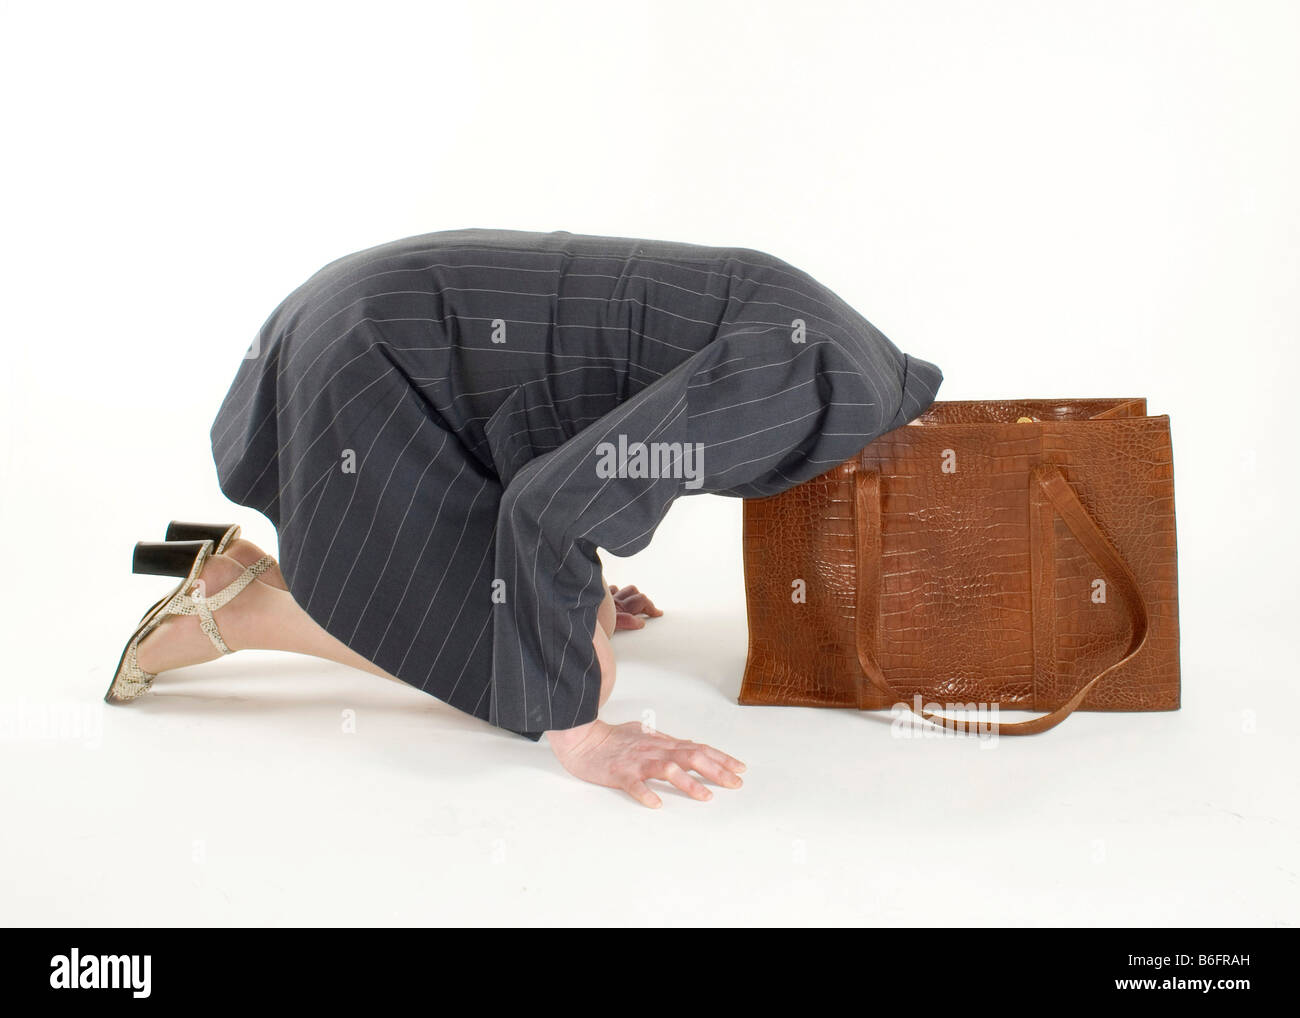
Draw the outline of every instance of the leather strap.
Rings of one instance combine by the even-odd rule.
[[[1070,715],[1100,681],[1132,659],[1143,648],[1148,632],[1148,610],[1135,577],[1114,546],[1099,529],[1058,467],[1044,462],[1031,470],[1030,484],[1037,486],[1083,547],[1104,570],[1112,584],[1117,586],[1132,616],[1132,635],[1125,655],[1082,685],[1065,704],[1039,717],[1021,722],[993,724],[952,718],[923,709],[917,710],[887,681],[877,661],[882,570],[881,478],[878,470],[860,469],[855,473],[856,597],[855,640],[862,675],[877,689],[926,719],[954,731],[989,731],[1009,735],[1031,735],[1051,729]],[[1055,558],[1054,540],[1051,527],[1035,527],[1033,531],[1041,548],[1034,553],[1046,562]],[[859,707],[865,703],[866,686],[859,684]]]

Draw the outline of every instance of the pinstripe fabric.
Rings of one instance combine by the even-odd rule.
[[[326,630],[392,674],[469,713],[534,739],[546,730],[581,725],[596,717],[600,677],[591,637],[604,591],[598,547],[621,557],[643,549],[677,496],[703,492],[750,498],[779,493],[844,461],[880,434],[917,417],[934,399],[943,376],[935,364],[904,354],[859,314],[805,273],[766,253],[637,239],[470,229],[409,237],[331,261],[285,299],[265,321],[218,412],[210,434],[221,488],[230,499],[265,513],[277,526],[282,570],[295,598]],[[616,454],[640,443],[661,454],[646,470]]]

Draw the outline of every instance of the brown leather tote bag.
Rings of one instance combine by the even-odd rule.
[[[1051,728],[1075,710],[1146,711],[1178,709],[1180,698],[1177,568],[1172,452],[1168,416],[1147,416],[1145,398],[935,402],[917,419],[878,438],[852,460],[779,495],[745,502],[743,538],[750,646],[739,703],[885,709],[901,703],[930,720],[960,730],[975,725],[936,713],[937,708],[992,707],[1047,712],[1030,721],[997,724],[1000,734],[1031,734]]]

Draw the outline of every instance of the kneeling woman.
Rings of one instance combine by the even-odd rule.
[[[137,568],[183,577],[176,591],[152,608],[128,643],[106,699],[124,703],[147,691],[158,673],[246,648],[286,650],[327,658],[408,683],[472,715],[536,741],[543,735],[566,769],[585,780],[624,790],[648,807],[661,805],[647,780],[667,780],[698,800],[711,795],[699,778],[738,788],[743,764],[712,747],[597,719],[616,675],[609,636],[657,609],[633,588],[620,592],[606,583],[597,549],[624,557],[645,548],[675,498],[701,492],[750,498],[777,494],[844,462],[881,434],[912,420],[933,402],[943,376],[934,364],[905,354],[835,294],[790,264],[758,251],[611,237],[471,229],[414,236],[349,255],[327,264],[280,303],[255,337],[210,430],[220,488],[231,500],[264,513],[278,529],[279,563],[228,528],[177,524],[162,542],[137,549]]]

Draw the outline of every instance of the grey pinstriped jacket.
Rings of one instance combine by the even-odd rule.
[[[258,332],[210,429],[219,482],[228,498],[265,513],[278,528],[281,566],[293,596],[325,629],[385,670],[460,709],[533,739],[595,719],[600,679],[592,638],[604,590],[598,547],[623,557],[643,549],[677,496],[705,492],[749,498],[775,494],[842,463],[877,436],[918,416],[934,399],[943,375],[934,364],[905,354],[835,294],[786,262],[759,251],[623,238],[469,229],[414,236],[357,252],[327,264],[280,303]]]

